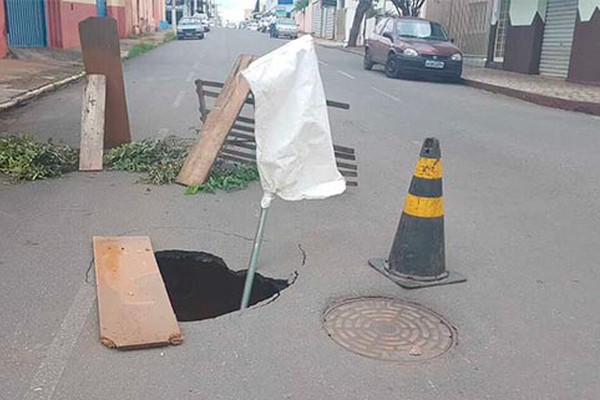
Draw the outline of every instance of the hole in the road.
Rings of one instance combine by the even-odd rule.
[[[203,252],[172,250],[155,252],[155,256],[176,316],[179,321],[194,321],[212,318],[239,310],[247,270],[237,271],[230,270],[221,258],[211,254]],[[289,281],[265,277],[257,273],[255,277],[250,303],[252,305],[273,297],[282,290],[289,286]]]

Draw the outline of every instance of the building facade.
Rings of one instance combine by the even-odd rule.
[[[116,19],[119,32],[121,38],[157,29],[160,21],[165,18],[165,0],[4,0],[0,0],[0,57],[3,56],[3,47],[38,47],[71,48],[79,45],[78,23],[84,19],[93,16],[108,16]],[[1,34],[5,31],[6,35]]]
[[[488,52],[488,66],[526,74],[537,74],[566,79],[570,81],[584,83],[600,83],[600,0],[496,0],[491,29]]]

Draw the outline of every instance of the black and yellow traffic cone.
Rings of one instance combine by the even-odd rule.
[[[444,214],[442,184],[442,171],[441,152],[439,142],[436,138],[428,138],[424,141],[406,201],[388,260],[380,259],[372,259],[368,261],[371,266],[404,288],[410,289],[463,282],[467,280],[457,273],[445,270]]]

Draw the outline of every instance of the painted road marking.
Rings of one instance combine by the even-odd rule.
[[[326,67],[330,65],[325,62],[319,60],[319,64],[320,64]]]
[[[341,70],[337,70],[337,72],[344,76],[345,76],[350,79],[354,80],[357,78]]]
[[[193,80],[195,72],[193,71],[189,72],[189,73],[186,78],[186,82],[191,82]]]
[[[379,89],[375,87],[371,87],[371,89],[380,94],[388,98],[397,102],[401,102],[402,101],[398,98]]]
[[[182,101],[185,96],[185,91],[181,90],[178,94],[174,102],[173,103],[173,108],[176,109],[180,106]]]
[[[25,400],[51,400],[63,374],[72,351],[77,341],[95,299],[95,286],[88,284],[82,284],[78,291],[74,300],[47,350],[44,358],[41,362],[32,380],[29,388],[22,398]]]

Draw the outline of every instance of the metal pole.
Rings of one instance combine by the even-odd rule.
[[[258,228],[255,236],[252,253],[247,274],[240,308],[243,310],[247,308],[249,304],[254,278],[257,267],[257,263],[262,242],[265,222],[268,214],[269,206],[268,204],[267,207],[261,207],[261,210]]]
[[[171,22],[174,33],[177,35],[177,29],[176,10],[176,0],[172,0],[171,18]]]

